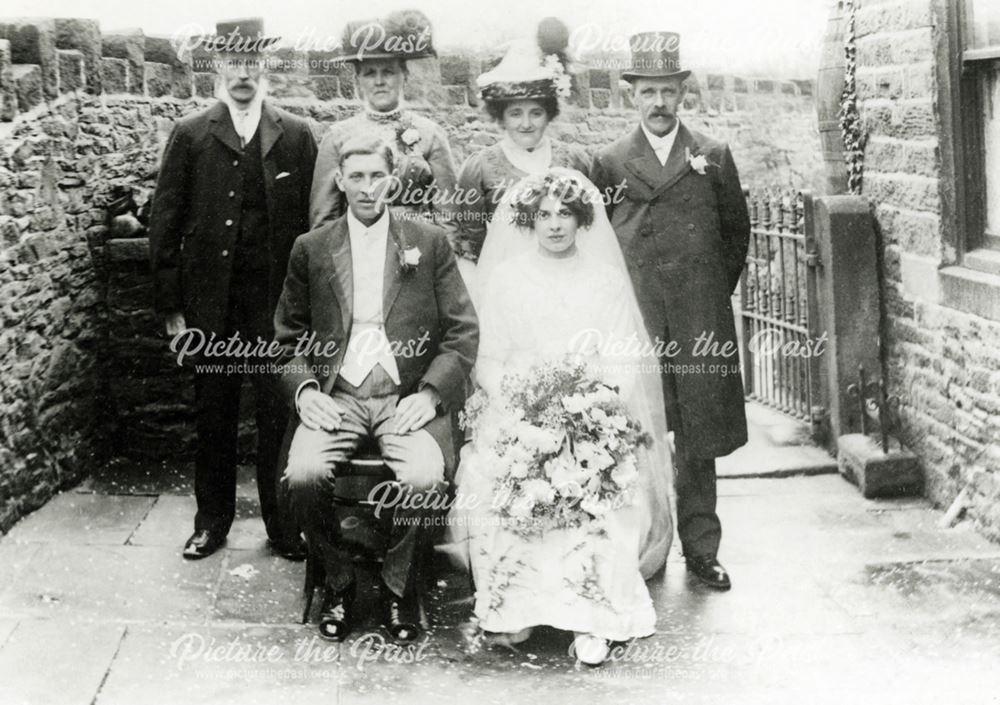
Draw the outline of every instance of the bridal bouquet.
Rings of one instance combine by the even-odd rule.
[[[489,399],[481,389],[469,399],[461,419],[463,427],[472,429],[481,460],[495,471],[493,509],[511,529],[524,536],[538,536],[551,529],[577,527],[600,521],[609,511],[631,504],[638,479],[636,448],[650,443],[649,437],[630,414],[616,389],[598,380],[585,365],[568,359],[533,367],[526,375],[507,374],[501,385],[501,399]]]

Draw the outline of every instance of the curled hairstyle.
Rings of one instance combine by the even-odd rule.
[[[488,115],[498,124],[502,121],[505,108],[511,103],[516,101],[527,100],[535,101],[542,106],[546,113],[549,120],[553,120],[559,114],[560,110],[559,101],[557,97],[553,96],[549,97],[515,98],[504,100],[494,100],[484,99],[483,104]]]
[[[358,155],[377,155],[384,159],[389,173],[392,173],[395,167],[395,159],[392,147],[384,139],[367,135],[360,135],[348,139],[341,147],[339,154],[338,167],[342,170],[344,164],[348,157]]]
[[[559,202],[568,209],[576,219],[578,227],[588,228],[594,223],[594,198],[578,181],[568,174],[550,171],[542,176],[525,183],[512,198],[513,218],[514,224],[523,229],[533,229],[542,200],[548,196]]]

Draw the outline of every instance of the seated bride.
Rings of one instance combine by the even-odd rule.
[[[471,434],[458,475],[451,531],[475,583],[475,614],[481,629],[511,644],[525,640],[535,626],[546,625],[575,633],[573,649],[580,662],[597,665],[607,658],[610,642],[652,635],[657,618],[644,580],[663,567],[673,532],[669,504],[671,470],[657,362],[645,333],[618,244],[594,186],[576,171],[554,168],[541,175],[528,177],[511,189],[499,207],[480,260],[480,348],[474,376],[480,389],[467,403],[464,421]]]

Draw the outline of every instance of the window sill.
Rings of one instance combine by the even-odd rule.
[[[949,266],[939,270],[940,305],[996,321],[1000,321],[1000,275],[963,266]]]

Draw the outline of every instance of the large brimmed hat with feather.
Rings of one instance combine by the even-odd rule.
[[[410,60],[438,56],[433,46],[432,28],[430,21],[425,14],[418,10],[412,9],[393,12],[383,18],[351,22],[346,25],[336,59],[346,62],[356,62],[379,59],[393,59]]]
[[[535,38],[513,42],[497,66],[479,76],[477,82],[482,100],[491,102],[533,99],[569,98],[571,85],[571,62],[567,53],[569,32],[565,24],[556,18],[546,18],[540,22]]]

